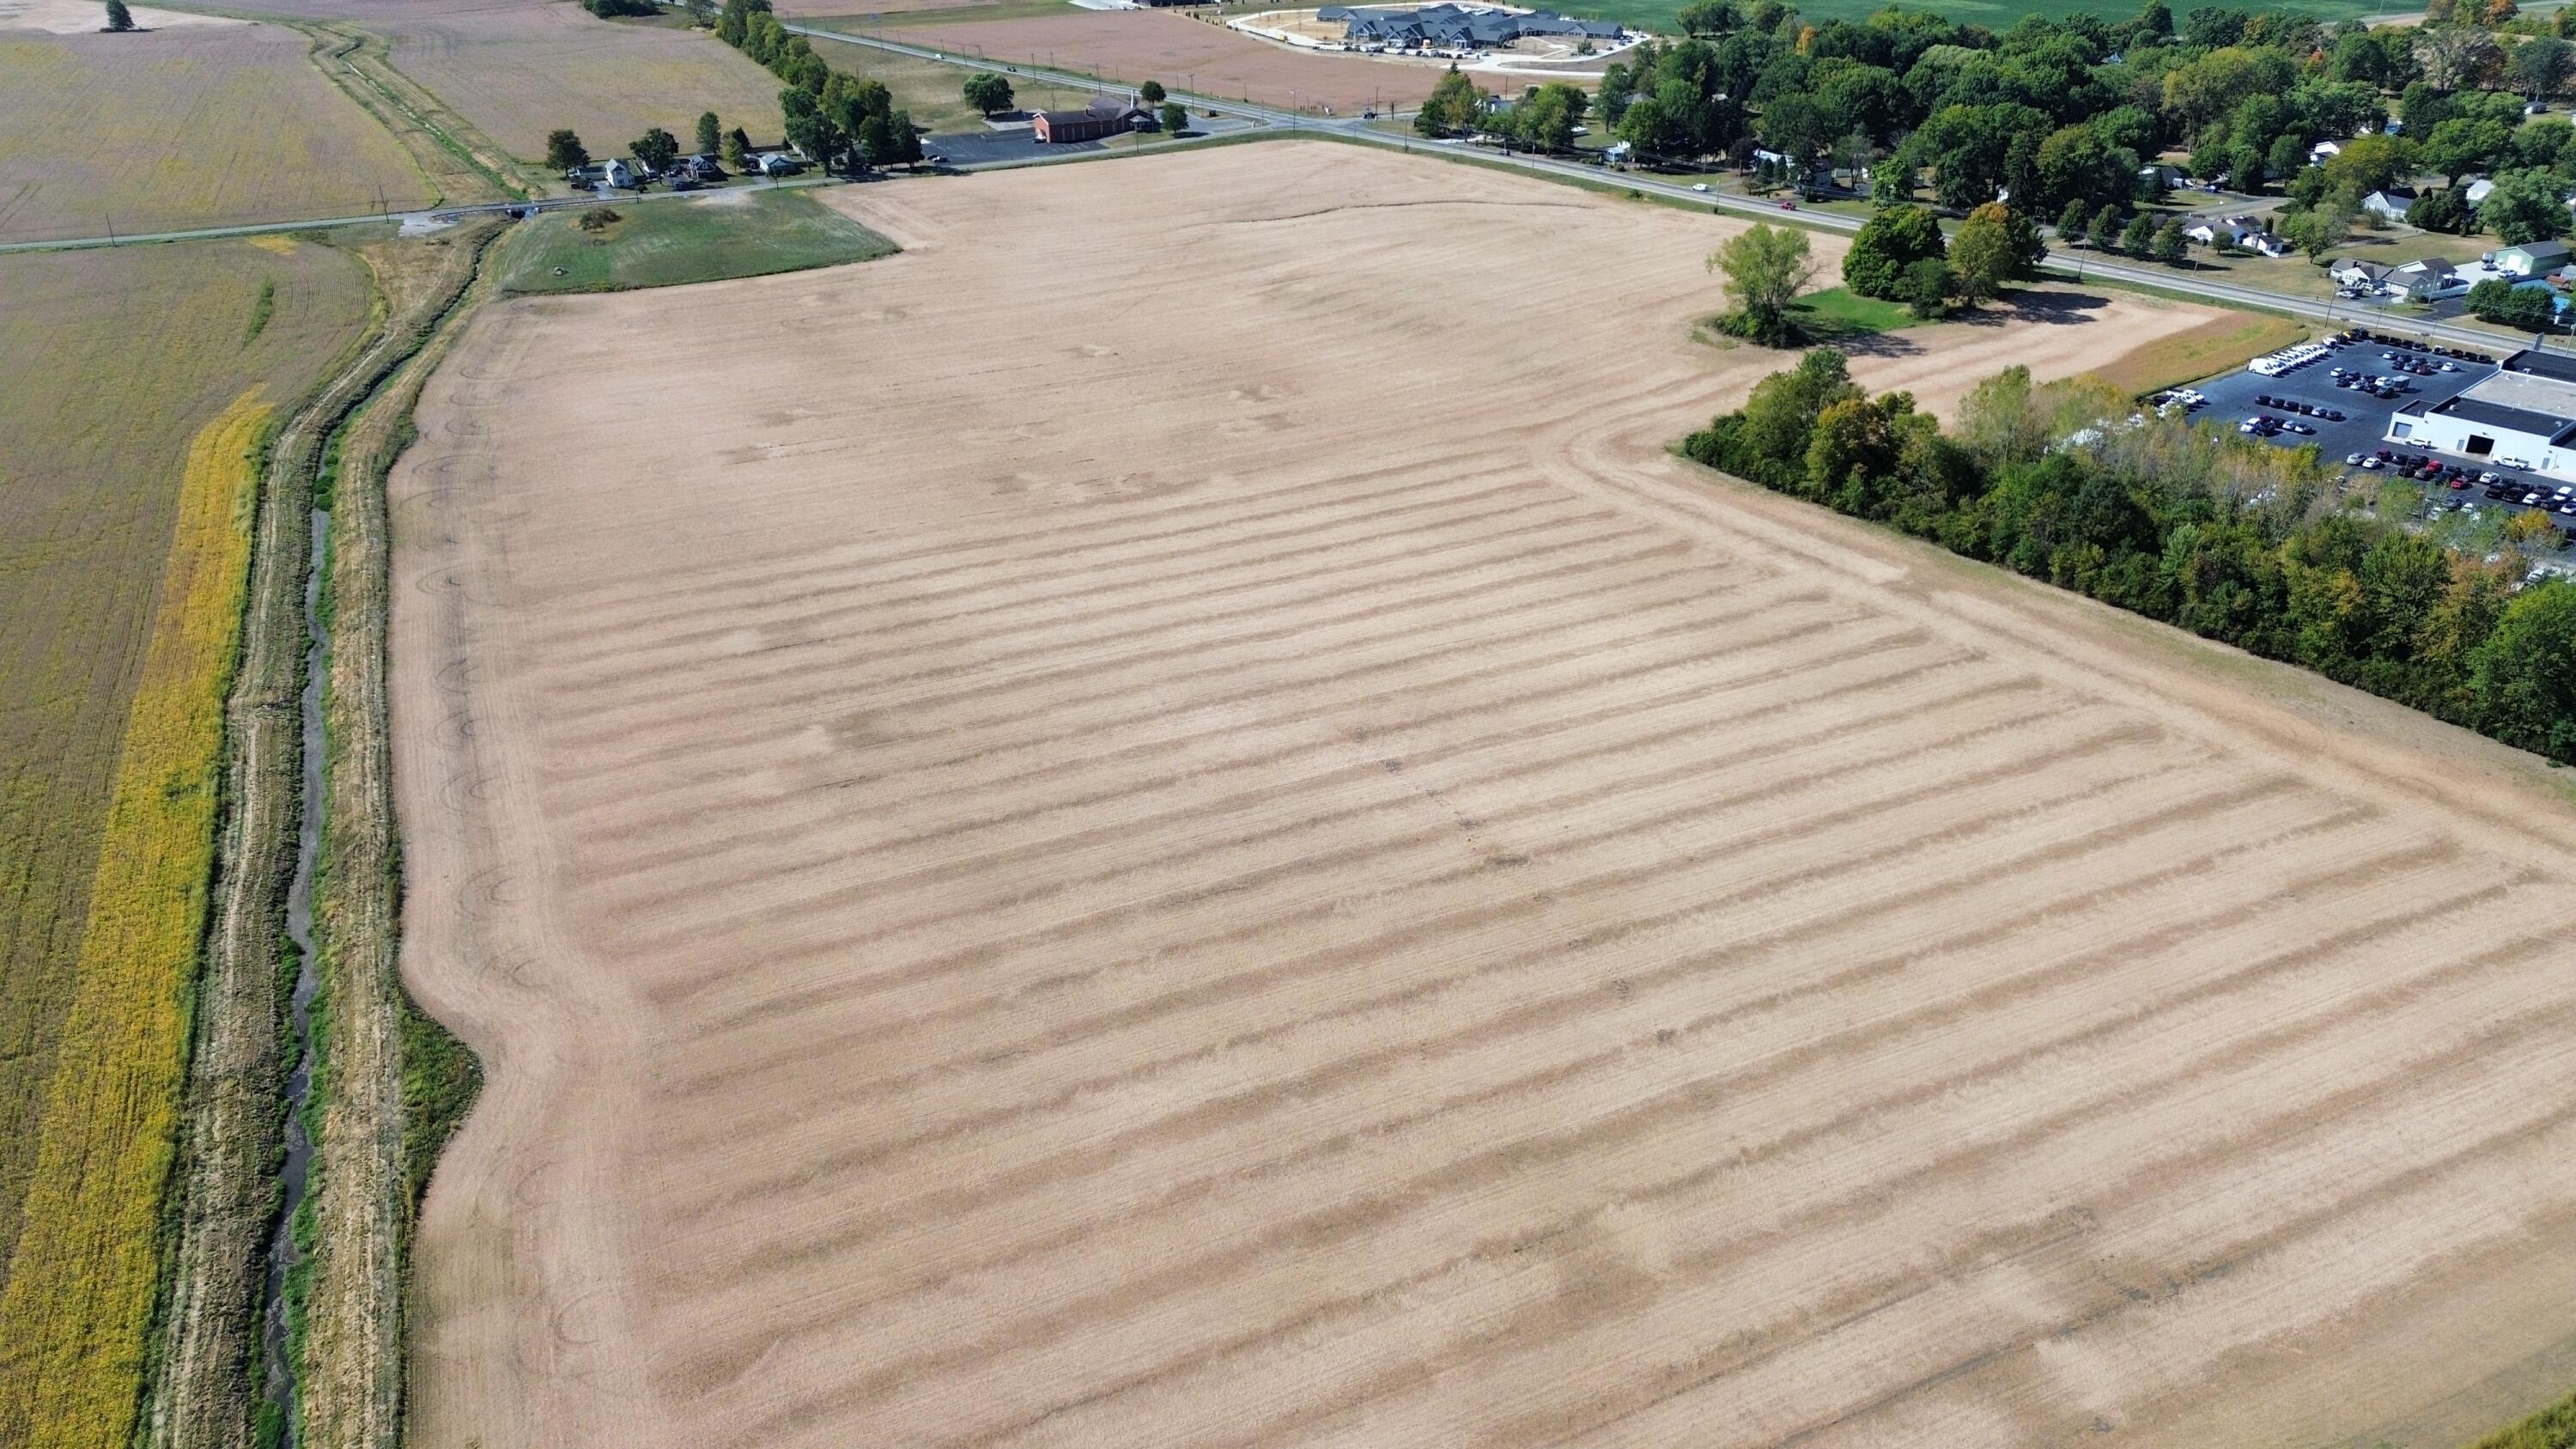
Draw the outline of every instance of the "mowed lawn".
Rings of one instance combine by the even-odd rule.
[[[366,20],[367,26],[390,37],[392,65],[435,95],[506,152],[526,161],[543,158],[550,130],[571,127],[595,156],[619,155],[649,127],[659,125],[687,142],[699,113],[715,110],[727,127],[742,126],[757,139],[774,140],[782,129],[778,79],[711,36],[661,27],[605,23],[572,4],[522,4]]]
[[[666,201],[607,208],[620,218],[593,232],[578,225],[586,211],[558,211],[542,215],[509,241],[500,280],[505,292],[536,293],[626,290],[786,272],[874,258],[896,250],[892,242],[796,190],[732,191],[689,202]]]
[[[196,937],[208,837],[186,838],[186,822],[210,815],[214,786],[205,730],[234,629],[223,599],[236,594],[242,454],[265,414],[291,405],[363,330],[372,293],[363,267],[345,251],[278,238],[0,257],[0,518],[0,1311],[0,1442],[19,1443],[32,1408],[95,1376],[81,1366],[140,1350],[141,1315],[109,1313],[117,1328],[69,1350],[49,1329],[57,1310],[131,1302],[138,1271],[147,1312],[159,1175],[123,1212],[41,1223],[31,1188],[40,1147],[53,1161],[91,1136],[74,1169],[41,1174],[58,1198],[114,1161],[150,1163],[151,1131],[118,1132],[117,1123],[171,1121],[184,1049],[179,1008]],[[115,1111],[44,1112],[62,1064],[141,1068],[149,1081],[120,1097]],[[79,1293],[10,1292],[27,1275],[84,1285]],[[38,1409],[36,1422],[60,1430],[76,1416]],[[107,849],[110,816],[126,823],[120,845]],[[115,1227],[140,1212],[139,1232]]]
[[[56,35],[0,29],[0,243],[343,215],[430,204],[435,194],[394,138],[309,63],[305,37],[283,26],[243,25],[181,27],[123,35]]]

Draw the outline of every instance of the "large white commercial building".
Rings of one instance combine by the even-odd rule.
[[[2414,400],[2392,415],[2387,436],[2390,441],[2547,475],[2562,481],[2576,481],[2576,356],[2533,349],[2508,355],[2497,372],[2444,401]]]

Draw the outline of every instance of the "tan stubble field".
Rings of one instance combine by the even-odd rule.
[[[406,978],[486,1059],[491,1085],[434,1180],[421,1231],[413,1422],[421,1444],[1439,1443],[1912,1444],[2442,1442],[2562,1391],[2576,1337],[2576,1002],[2570,808],[2503,749],[1693,472],[1661,449],[1780,360],[1688,341],[1713,292],[1699,261],[1732,224],[1350,147],[1269,145],[832,194],[908,251],[866,266],[676,291],[495,306],[429,389],[395,492],[396,763],[407,846]],[[2091,318],[1918,331],[1857,370],[1939,405],[2012,360],[2058,375],[2207,315],[2107,298]]]

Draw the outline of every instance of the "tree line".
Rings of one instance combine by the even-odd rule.
[[[2424,172],[2447,182],[2420,202],[2419,223],[2455,231],[2474,223],[2516,242],[2560,234],[2568,223],[2559,199],[2576,186],[2576,131],[2559,118],[2526,119],[2523,102],[2557,96],[2570,81],[2575,6],[2535,20],[2503,0],[2474,5],[2435,0],[2426,24],[2410,28],[2323,23],[2305,15],[2199,8],[2180,21],[2158,0],[2128,20],[2030,15],[2002,32],[1892,5],[1862,21],[1809,21],[1781,0],[1700,0],[1681,11],[1682,40],[1644,42],[1607,68],[1594,111],[1644,161],[1683,164],[1724,161],[1750,171],[1764,152],[1797,178],[1826,167],[1870,171],[1872,198],[1888,205],[1924,198],[1957,213],[2000,198],[2037,217],[2123,213],[2162,195],[2168,181],[2146,163],[2171,149],[2187,150],[2191,174],[2251,192],[2279,188],[2292,215],[2314,212],[2332,228],[2360,221],[2362,200]],[[1456,130],[1473,115],[1473,87],[1445,77],[1425,129]],[[2476,173],[2492,174],[2495,191],[2472,206],[2457,183]],[[2342,153],[2311,166],[2311,146],[2331,138]],[[2393,106],[2403,117],[2402,135],[2381,134]]]
[[[886,84],[833,69],[818,56],[804,37],[786,33],[771,10],[770,0],[725,0],[716,23],[716,35],[788,83],[779,96],[787,142],[828,170],[838,163],[883,167],[918,163],[923,155],[918,131],[907,111],[896,108]]]
[[[1743,408],[1720,416],[1683,442],[1693,460],[2269,658],[2284,660],[2565,763],[2576,760],[2576,582],[2522,583],[2530,563],[2557,549],[2561,537],[2545,515],[2528,511],[2501,525],[2453,513],[2425,532],[2340,502],[2313,453],[2250,445],[2210,427],[2134,414],[2130,400],[2097,378],[2034,387],[2026,368],[2011,368],[1972,391],[1948,431],[1904,393],[1866,396],[1840,353],[1819,348],[1756,386]]]

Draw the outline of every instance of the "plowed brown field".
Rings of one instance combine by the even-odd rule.
[[[1208,97],[1238,99],[1313,112],[1327,106],[1348,115],[1375,101],[1408,107],[1426,98],[1443,73],[1437,67],[1336,53],[1302,52],[1165,10],[1096,11],[1067,9],[1063,13],[1019,18],[907,25],[898,37],[907,43],[995,59],[1014,59],[1135,84],[1152,79]],[[853,32],[865,29],[864,20],[837,22]]]
[[[422,1227],[414,1422],[420,1444],[1354,1443],[1919,1444],[2438,1442],[2550,1396],[2576,1340],[2576,813],[2518,756],[2379,704],[1696,473],[1661,450],[1780,359],[1690,343],[1718,220],[1342,146],[1266,145],[833,195],[907,251],[860,269],[489,309],[429,391],[395,490],[396,763],[407,842],[406,975],[487,1056],[490,1088],[436,1176]],[[2126,301],[1891,339],[1858,370],[1940,404],[2010,360],[2057,374],[2203,320],[2192,308]]]

